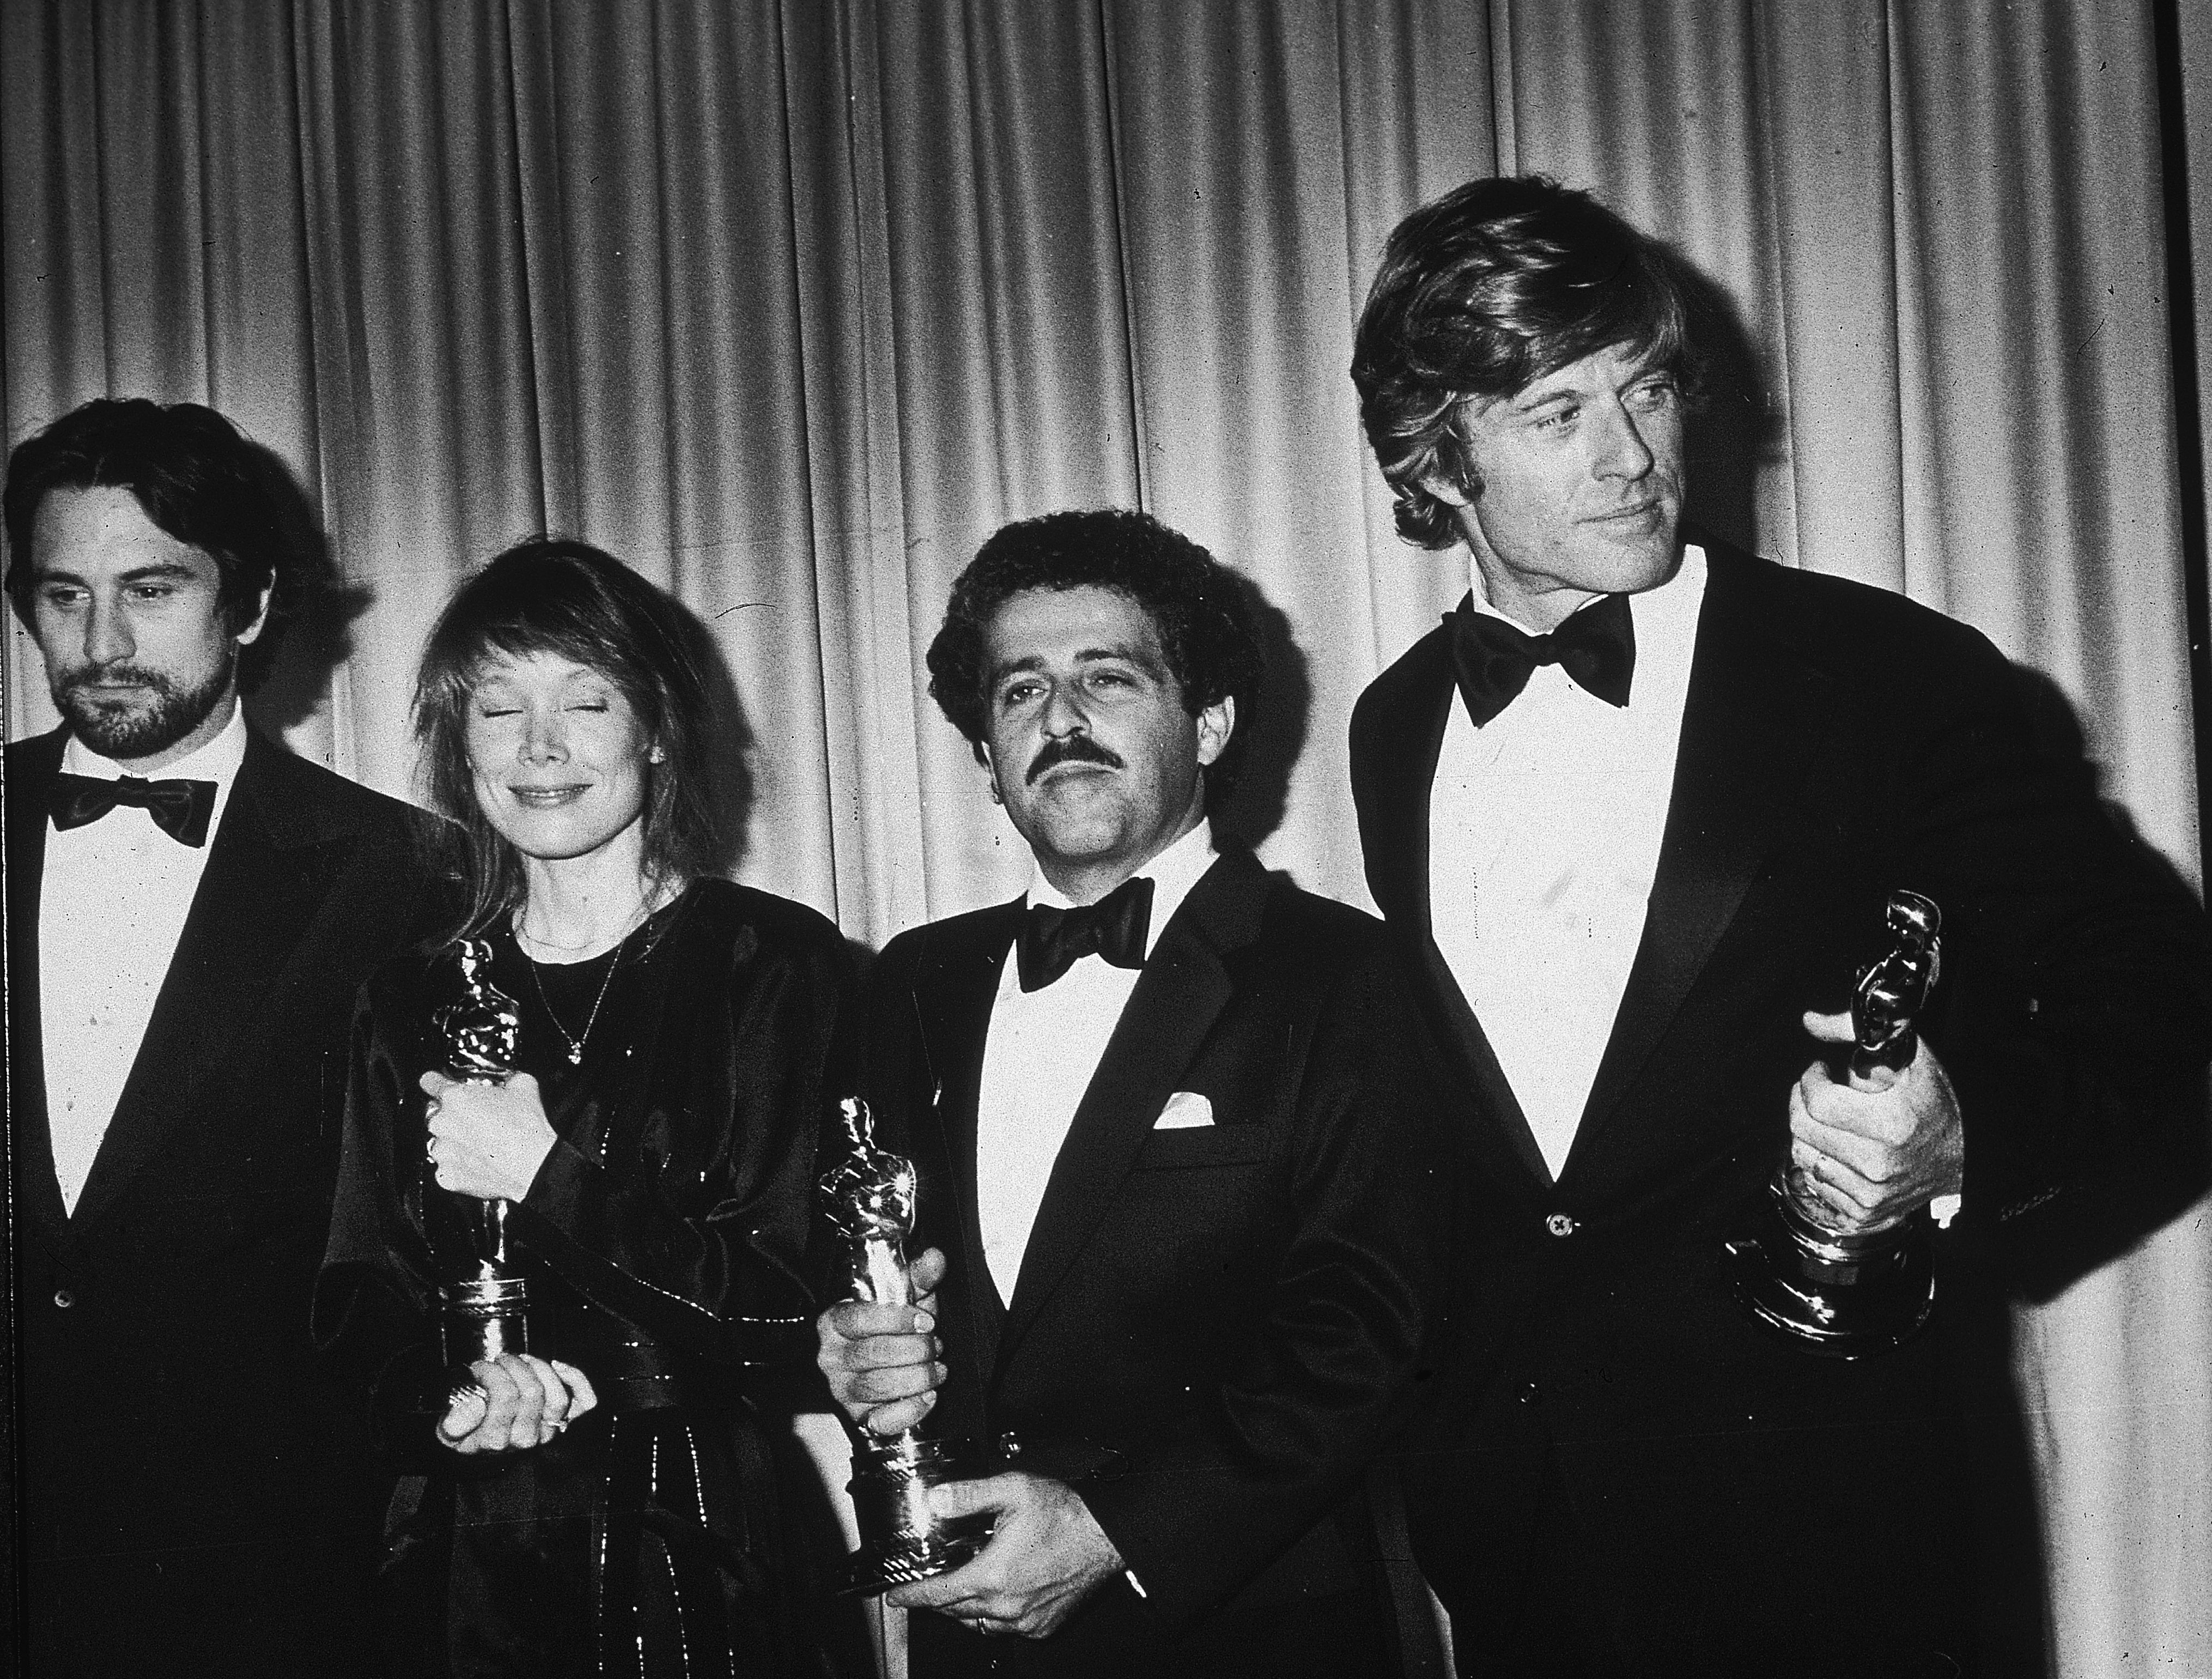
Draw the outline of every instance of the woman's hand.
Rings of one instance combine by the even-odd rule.
[[[426,1113],[429,1155],[440,1188],[483,1198],[523,1199],[558,1137],[545,1116],[537,1081],[528,1074],[517,1074],[500,1083],[453,1080],[434,1071],[423,1074],[418,1082],[429,1098]]]
[[[469,1366],[470,1384],[458,1389],[437,1430],[441,1444],[462,1455],[531,1450],[550,1442],[597,1403],[591,1383],[580,1370],[562,1361],[509,1354]]]

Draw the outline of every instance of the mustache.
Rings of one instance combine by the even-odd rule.
[[[173,697],[176,684],[166,672],[117,661],[104,666],[83,665],[63,673],[57,685],[63,690],[75,691],[101,684],[125,684],[148,688]]]
[[[1121,758],[1083,734],[1074,734],[1046,741],[1024,776],[1026,783],[1032,784],[1044,773],[1061,763],[1072,762],[1096,763],[1115,770],[1125,767]]]

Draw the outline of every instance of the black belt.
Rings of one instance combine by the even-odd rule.
[[[615,1412],[634,1412],[674,1407],[695,1407],[713,1403],[713,1395],[701,1378],[696,1361],[650,1340],[626,1340],[595,1348],[581,1348],[577,1360],[589,1378],[602,1403]]]

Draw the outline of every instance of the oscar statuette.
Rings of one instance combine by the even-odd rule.
[[[1849,1360],[1887,1351],[1903,1343],[1926,1321],[1934,1303],[1932,1220],[1925,1206],[1879,1231],[1838,1232],[1826,1222],[1832,1216],[1795,1164],[1787,1160],[1768,1187],[1766,1216],[1760,1233],[1724,1244],[1738,1296],[1759,1323],[1808,1352]],[[1854,1083],[1864,1083],[1881,1069],[1900,1070],[1911,1062],[1917,1049],[1917,1019],[1939,972],[1941,915],[1934,902],[1901,889],[1890,894],[1886,919],[1893,946],[1885,956],[1861,970],[1850,1005],[1855,1038],[1848,1068]]]
[[[888,1438],[861,1429],[854,1450],[851,1493],[862,1547],[849,1560],[848,1591],[869,1596],[951,1571],[981,1549],[991,1533],[988,1516],[942,1521],[931,1512],[929,1489],[940,1482],[975,1478],[1006,1467],[1016,1451],[1010,1439],[990,1447],[970,1442],[922,1439],[913,1428]],[[904,1247],[915,1227],[916,1175],[911,1161],[875,1147],[866,1104],[849,1098],[841,1104],[848,1153],[820,1182],[826,1216],[836,1238],[841,1274],[856,1300],[910,1306],[915,1297]]]
[[[526,1278],[509,1254],[506,1226],[509,1201],[465,1195],[437,1187],[434,1171],[425,1189],[438,1199],[441,1216],[429,1220],[440,1292],[442,1352],[458,1391],[469,1385],[468,1367],[477,1362],[527,1351]],[[489,981],[492,950],[485,940],[460,940],[457,953],[464,986],[459,1000],[438,1010],[434,1020],[446,1045],[449,1075],[461,1080],[501,1083],[514,1071],[520,1021],[519,1007]]]

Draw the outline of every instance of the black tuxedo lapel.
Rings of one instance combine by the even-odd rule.
[[[1666,824],[1646,921],[1610,1038],[1597,1070],[1568,1161],[1569,1169],[1593,1145],[1668,1026],[1736,911],[1788,812],[1796,807],[1795,791],[1829,724],[1831,680],[1800,653],[1788,628],[1761,608],[1760,562],[1706,540],[1709,569]]]
[[[919,1140],[948,1164],[945,1183],[956,1202],[951,1220],[967,1266],[966,1296],[981,1372],[992,1369],[1006,1311],[984,1258],[976,1197],[976,1132],[981,1073],[992,1007],[1019,922],[1022,902],[1018,900],[968,920],[957,938],[935,928],[916,969],[914,1001],[931,1090],[929,1104],[915,1123],[933,1128],[934,1134]]]
[[[1418,642],[1378,679],[1356,719],[1352,755],[1355,800],[1369,887],[1401,945],[1429,1012],[1431,1029],[1457,1061],[1463,1077],[1496,1123],[1477,1128],[1468,1141],[1487,1157],[1500,1182],[1548,1186],[1553,1180],[1547,1164],[1491,1045],[1433,939],[1430,887],[1430,820],[1431,794],[1443,740],[1457,695],[1448,627],[1441,626]]]
[[[318,866],[315,846],[346,843],[345,830],[331,832],[323,824],[321,802],[286,753],[249,733],[247,749],[136,1059],[70,1222],[81,1231],[106,1213],[191,1104],[178,1097],[224,1068],[237,1036],[252,1029],[264,998],[315,913],[327,872]]]
[[[38,935],[46,836],[53,791],[67,735],[58,730],[13,749],[5,819],[9,1048],[9,1082],[11,1133],[8,1141],[18,1185],[15,1208],[28,1234],[66,1257],[70,1254],[66,1214],[53,1163],[45,1088]]]
[[[1176,1089],[1233,991],[1223,958],[1257,939],[1267,885],[1265,870],[1248,854],[1223,855],[1194,885],[1156,943],[1079,1102],[1041,1200],[1009,1309],[1001,1353],[1012,1348],[1093,1232],[1169,1098]]]
[[[1441,626],[1429,633],[1376,680],[1359,723],[1364,739],[1352,757],[1356,800],[1366,873],[1370,891],[1389,921],[1428,934],[1431,925],[1429,830],[1433,782],[1455,688],[1448,631]]]

